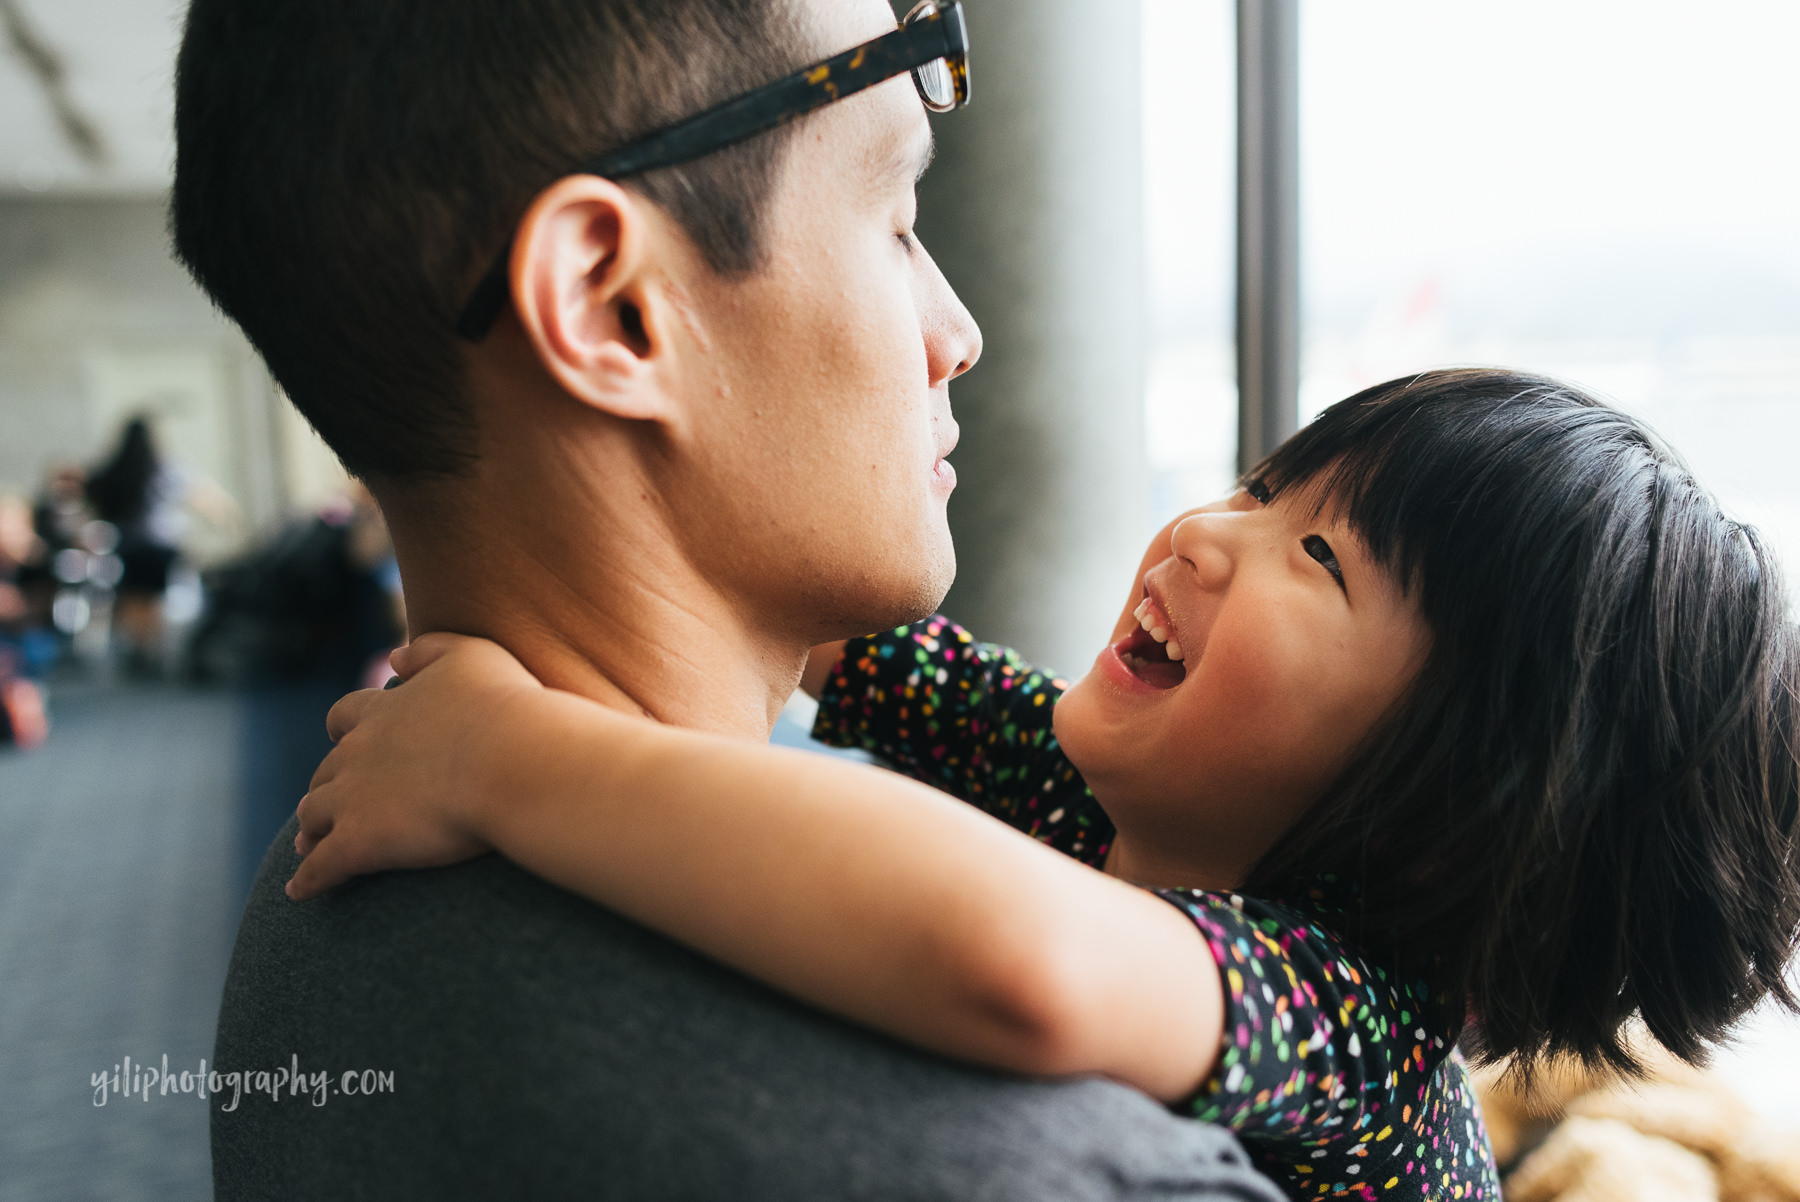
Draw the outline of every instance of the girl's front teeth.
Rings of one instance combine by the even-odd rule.
[[[1178,641],[1170,638],[1168,629],[1157,622],[1151,598],[1146,596],[1135,610],[1134,615],[1143,630],[1149,633],[1153,639],[1164,646],[1165,653],[1170,661],[1181,661],[1184,657],[1184,653]]]

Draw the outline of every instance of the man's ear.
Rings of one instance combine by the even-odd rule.
[[[538,195],[518,227],[509,267],[516,316],[546,370],[574,397],[614,416],[631,420],[661,420],[667,416],[667,399],[655,369],[669,351],[666,312],[646,274],[655,221],[647,203],[609,180],[578,174],[561,179]]]

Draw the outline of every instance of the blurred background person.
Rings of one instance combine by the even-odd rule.
[[[81,528],[92,517],[87,500],[86,472],[77,464],[58,464],[48,471],[32,508],[32,520],[34,532],[44,545],[47,559],[57,551],[76,545]]]
[[[20,583],[32,611],[53,642],[49,650],[51,661],[64,649],[64,642],[85,628],[92,614],[91,600],[85,595],[91,569],[82,537],[84,529],[93,520],[86,493],[86,470],[76,463],[57,463],[47,472],[31,507],[33,529],[41,547],[40,561],[23,569]]]
[[[206,572],[205,610],[194,630],[188,650],[191,671],[196,681],[239,684],[310,683],[349,689],[375,671],[385,683],[386,655],[404,639],[404,609],[392,544],[383,518],[367,488],[355,481],[312,512],[290,519],[253,549]]]
[[[123,425],[115,450],[86,477],[85,492],[95,518],[111,525],[117,534],[116,551],[123,569],[115,588],[112,635],[122,643],[128,665],[142,671],[162,644],[162,597],[168,586],[170,571],[178,555],[183,522],[178,501],[179,481],[157,452],[148,418],[139,414]]]
[[[85,480],[85,494],[95,520],[109,524],[117,535],[111,552],[119,557],[120,573],[115,583],[110,635],[128,671],[141,675],[161,675],[171,653],[165,635],[164,601],[182,553],[192,514],[222,528],[238,525],[236,506],[218,486],[177,467],[159,452],[150,416],[139,413],[125,420],[111,455],[92,469]]]
[[[36,747],[44,741],[48,731],[41,690],[33,677],[42,673],[53,653],[53,643],[46,647],[47,636],[41,625],[41,617],[26,590],[33,569],[41,567],[45,547],[33,528],[31,508],[23,498],[0,493],[0,743],[9,742],[20,747]]]
[[[141,673],[155,662],[155,651],[162,649],[162,596],[169,586],[169,570],[175,563],[182,524],[175,476],[159,454],[146,417],[138,416],[125,422],[111,456],[88,473],[85,492],[96,520],[113,526],[113,549],[123,569],[113,588],[112,634],[126,656],[126,666]]]
[[[49,576],[47,546],[34,528],[31,505],[21,497],[0,492],[0,641],[17,647],[21,657],[21,666],[29,675],[41,675],[54,657],[54,643],[47,646],[43,640],[49,621],[49,606],[40,582]]]

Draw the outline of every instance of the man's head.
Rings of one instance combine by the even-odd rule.
[[[943,385],[978,354],[978,334],[928,259],[911,244],[912,184],[930,149],[924,111],[904,76],[730,150],[617,183],[563,174],[595,154],[892,28],[892,13],[878,0],[194,0],[179,65],[174,228],[178,253],[257,346],[299,409],[386,503],[417,489],[461,495],[475,513],[532,488],[579,540],[583,521],[636,490],[684,556],[723,592],[758,610],[800,607],[795,628],[830,634],[906,617],[940,597],[952,569],[938,460],[955,438]],[[453,322],[475,278],[517,228],[510,275],[517,303],[479,347],[457,342]]]

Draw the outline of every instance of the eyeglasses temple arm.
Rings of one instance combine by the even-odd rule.
[[[685,162],[723,145],[734,144],[797,119],[828,104],[955,51],[941,17],[936,15],[844,52],[812,68],[794,74],[704,112],[650,138],[612,152],[584,165],[585,172],[612,179]]]
[[[685,162],[787,123],[828,104],[938,58],[967,51],[960,18],[951,22],[942,11],[705,111],[666,130],[584,163],[574,173],[617,179]],[[466,341],[479,341],[496,320],[508,297],[507,275],[512,245],[511,240],[476,285],[456,322],[456,333]]]

